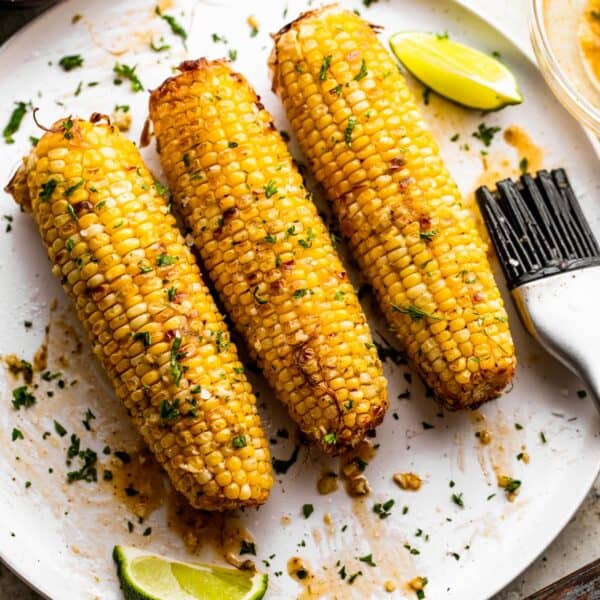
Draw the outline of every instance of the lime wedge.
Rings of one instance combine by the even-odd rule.
[[[440,95],[467,107],[484,110],[496,110],[511,104],[519,104],[523,101],[516,79],[506,66],[491,56],[460,43],[451,40],[444,36],[421,32],[399,32],[390,37],[390,45],[395,55],[416,78]]]
[[[130,600],[257,600],[263,598],[267,588],[268,578],[266,574],[253,573],[202,563],[185,563],[171,560],[167,558],[143,552],[135,548],[126,546],[115,546],[113,553],[125,599]]]

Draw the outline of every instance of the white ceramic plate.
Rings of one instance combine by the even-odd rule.
[[[268,505],[241,517],[256,537],[259,565],[271,574],[269,599],[295,598],[303,589],[286,574],[286,560],[295,554],[305,558],[315,576],[315,587],[333,598],[383,598],[383,581],[395,580],[399,589],[388,597],[415,597],[404,585],[417,574],[428,578],[427,598],[485,599],[507,584],[551,542],[579,505],[592,484],[600,464],[599,420],[590,400],[577,397],[582,385],[527,338],[507,297],[520,363],[512,391],[481,409],[485,425],[468,414],[448,415],[427,398],[415,376],[412,385],[408,368],[386,361],[391,408],[374,441],[381,446],[366,471],[373,492],[364,502],[351,501],[342,489],[328,497],[317,494],[316,482],[323,469],[337,469],[336,462],[303,449],[297,463],[277,482]],[[164,506],[129,534],[130,511],[105,482],[66,484],[65,453],[69,438],[54,434],[54,418],[99,453],[104,466],[112,460],[99,452],[105,446],[132,450],[139,441],[83,344],[83,355],[71,354],[79,329],[64,329],[72,318],[58,283],[53,279],[35,227],[29,217],[19,213],[8,196],[0,193],[0,214],[14,217],[11,233],[0,229],[0,351],[30,358],[43,340],[45,326],[50,318],[49,369],[62,371],[68,388],[48,399],[46,389],[56,389],[56,381],[40,385],[37,406],[16,413],[9,402],[14,380],[3,381],[0,417],[0,556],[37,590],[54,599],[120,598],[111,558],[114,543],[126,543],[190,559],[179,536],[166,526]],[[189,32],[188,53],[146,0],[73,0],[62,3],[19,33],[0,50],[0,86],[4,118],[8,118],[13,101],[30,101],[40,107],[39,119],[46,124],[69,113],[87,116],[93,111],[111,112],[115,104],[130,104],[133,117],[132,137],[138,138],[146,113],[147,95],[112,84],[114,61],[135,65],[146,88],[155,87],[183,57],[221,56],[230,48],[239,51],[236,65],[258,89],[282,129],[289,129],[277,99],[271,94],[266,59],[271,43],[269,35],[306,6],[302,1],[257,0],[250,5],[232,1],[179,2],[165,11],[176,16]],[[382,0],[367,10],[357,1],[343,3],[362,10],[370,21],[387,25],[383,37],[399,29],[443,30],[488,52],[499,51],[521,81],[525,104],[486,116],[454,107],[433,96],[425,109],[449,166],[467,195],[482,175],[482,144],[471,135],[481,121],[503,127],[519,123],[544,150],[545,167],[566,166],[594,229],[600,231],[599,176],[597,159],[580,127],[561,109],[526,56],[481,19],[447,0]],[[0,142],[0,182],[6,182],[21,156],[29,150],[28,135],[38,135],[29,112],[12,146]],[[499,176],[515,170],[522,156],[497,136],[486,159]],[[260,380],[255,378],[269,432],[292,425]],[[523,481],[520,496],[511,504],[496,484],[494,468]],[[391,481],[393,472],[416,471],[425,481],[419,493],[402,491]],[[85,66],[64,74],[56,62],[66,54],[83,54]],[[157,54],[148,50],[149,32],[173,46],[171,51]],[[382,520],[372,511],[373,503],[395,499],[390,518]],[[289,457],[294,443],[280,438],[272,450],[277,458]],[[492,444],[483,447],[473,434],[485,426],[492,434]],[[87,407],[94,411],[93,432],[86,432],[81,422]],[[252,38],[246,19],[252,11],[260,24],[260,34]],[[352,586],[337,574],[342,565],[348,574],[363,571]],[[218,552],[206,541],[201,557],[218,560]],[[150,165],[160,173],[153,148],[143,151]],[[304,503],[314,503],[315,513],[305,520],[300,510]],[[522,448],[532,457],[529,466],[515,458]],[[25,440],[10,441],[14,426],[24,432]],[[451,502],[452,493],[463,494],[464,509]],[[356,559],[371,552],[377,568]],[[385,333],[385,325],[373,315],[373,330]],[[227,37],[229,44],[212,42],[212,33]],[[49,316],[49,304],[57,297],[60,307]],[[409,400],[397,399],[407,388],[412,392]],[[69,367],[59,364],[61,352],[68,358]],[[25,319],[35,323],[29,331],[22,326]],[[70,23],[74,14],[84,15],[78,23]],[[461,134],[458,143],[449,141],[455,132]],[[423,421],[435,426],[425,431]]]

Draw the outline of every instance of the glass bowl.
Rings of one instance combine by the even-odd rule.
[[[530,25],[532,43],[539,67],[548,85],[559,100],[578,121],[600,137],[600,83],[589,73],[580,46],[580,32],[588,7],[588,0],[532,0]]]

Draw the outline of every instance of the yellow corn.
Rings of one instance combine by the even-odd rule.
[[[224,62],[200,60],[183,63],[180,74],[166,82],[151,94],[150,108],[162,164],[173,191],[174,203],[180,208],[209,275],[233,321],[247,341],[251,353],[301,429],[330,454],[357,444],[382,418],[387,406],[386,384],[366,320],[355,293],[282,138],[250,85]]]
[[[169,210],[168,205],[132,142],[123,137],[116,127],[100,123],[101,115],[93,115],[91,121],[65,119],[42,137],[7,188],[21,205],[33,213],[48,251],[54,274],[59,277],[92,341],[93,348],[144,439],[170,477],[176,489],[183,493],[194,507],[211,510],[224,510],[260,504],[266,500],[272,481],[269,451],[256,409],[254,397],[224,323]]]
[[[455,184],[444,167],[436,145],[394,60],[377,38],[372,27],[356,15],[333,5],[304,14],[277,34],[271,60],[274,89],[282,99],[295,132],[317,180],[323,185],[354,255],[372,285],[388,321],[406,347],[407,354],[438,398],[449,408],[473,407],[497,395],[513,377],[516,361],[505,309],[486,257],[487,249]]]

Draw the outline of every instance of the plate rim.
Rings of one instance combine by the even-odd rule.
[[[490,600],[507,588],[534,563],[538,560],[541,556],[563,531],[579,510],[587,497],[600,473],[600,462],[589,478],[581,488],[582,492],[580,497],[573,503],[571,510],[564,513],[563,517],[552,526],[550,535],[546,536],[541,547],[516,568],[512,570],[509,580],[493,589],[483,600]],[[482,21],[517,50],[538,73],[540,72],[528,37],[526,42],[509,30],[504,23],[498,24],[492,21],[485,13],[484,7],[480,5],[479,0],[448,0]],[[19,42],[20,38],[27,35],[29,31],[53,12],[68,4],[68,0],[60,0],[59,2],[48,7],[22,26],[5,40],[0,46],[0,54],[10,50],[11,45]],[[0,561],[6,568],[29,588],[46,600],[59,600],[45,590],[43,584],[25,575],[0,545]],[[569,117],[581,130],[588,140],[597,157],[600,158],[600,139],[582,125],[569,113]],[[543,78],[545,87],[550,89]],[[528,26],[530,18],[528,14]]]

